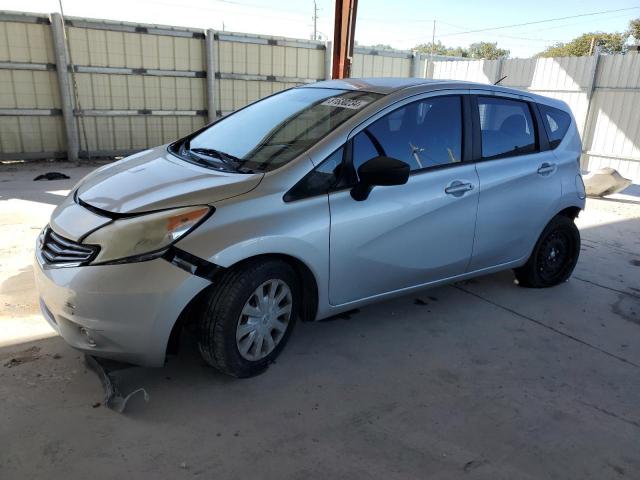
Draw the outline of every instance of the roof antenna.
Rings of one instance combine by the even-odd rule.
[[[494,81],[493,85],[497,85],[501,83],[506,77],[507,79],[507,75],[506,75],[502,77],[495,82]]]

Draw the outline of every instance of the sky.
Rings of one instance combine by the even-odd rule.
[[[458,0],[439,1],[429,0],[359,0],[355,40],[361,45],[388,44],[395,48],[410,49],[417,44],[431,42],[434,19],[436,23],[436,39],[449,46],[465,46],[478,41],[497,42],[499,47],[509,49],[512,57],[526,58],[559,41],[565,42],[585,32],[602,31],[609,32],[626,30],[629,20],[640,17],[640,0],[613,0],[606,2],[591,0],[540,0],[525,2],[513,0],[488,0],[484,1]],[[299,38],[312,38],[314,0],[63,0],[64,14],[73,16],[222,30]],[[9,10],[45,13],[59,11],[58,0],[0,0],[0,10]],[[322,39],[330,39],[332,35],[334,6],[333,0],[317,0],[318,11],[317,30]],[[637,7],[632,10],[609,13],[474,33],[462,33],[470,30],[474,30],[631,7]]]

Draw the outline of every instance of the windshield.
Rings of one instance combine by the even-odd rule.
[[[296,88],[268,97],[218,121],[202,132],[172,146],[172,151],[184,158],[197,163],[208,164],[214,168],[243,172],[266,171],[275,169],[287,163],[302,153],[341,124],[381,96],[375,93],[319,88]]]

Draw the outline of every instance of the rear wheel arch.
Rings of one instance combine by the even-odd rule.
[[[556,213],[549,217],[549,220],[543,225],[539,229],[536,233],[535,237],[532,244],[530,248],[530,254],[532,253],[536,243],[541,235],[547,227],[556,217],[561,216],[566,217],[574,221],[579,215],[583,208],[575,205],[569,205],[571,206],[566,206],[560,210],[556,210]],[[555,210],[550,210],[552,212]],[[559,206],[555,207],[558,208]]]
[[[566,209],[553,217],[547,224],[538,238],[525,264],[513,270],[521,286],[538,288],[552,286],[565,281],[570,277],[578,260],[580,249],[580,234],[574,220],[578,213],[574,210]],[[545,256],[544,243],[556,230],[562,230],[566,241],[564,247],[560,246],[559,252],[569,252],[566,260],[557,264],[561,270],[553,274],[557,278],[544,278],[544,270],[538,270],[539,265],[538,261]]]
[[[579,215],[582,209],[583,208],[581,208],[577,206],[570,206],[565,208],[556,214],[554,217],[559,216],[564,216],[570,218],[571,220],[575,220]]]
[[[541,226],[537,232],[535,232],[535,237],[531,238],[531,243],[529,249],[529,253],[526,258],[523,262],[527,261],[533,253],[535,247],[538,240],[544,231],[551,222],[553,222],[556,217],[560,216],[568,218],[574,221],[579,215],[583,208],[579,206],[575,205],[569,205],[571,206],[566,206],[552,215],[549,219],[545,224]],[[551,210],[552,212],[555,210]]]

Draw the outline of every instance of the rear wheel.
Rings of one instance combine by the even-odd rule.
[[[553,286],[566,281],[571,275],[577,262],[580,250],[580,236],[579,231],[572,219],[564,216],[555,216],[545,228],[538,240],[530,257],[525,266],[513,270],[520,285],[525,287],[542,288]]]
[[[291,332],[297,316],[299,300],[299,286],[295,271],[286,263],[276,260],[265,260],[230,269],[219,279],[218,284],[213,290],[201,321],[201,330],[199,338],[199,349],[206,362],[223,372],[238,377],[247,377],[260,373],[279,355]]]

